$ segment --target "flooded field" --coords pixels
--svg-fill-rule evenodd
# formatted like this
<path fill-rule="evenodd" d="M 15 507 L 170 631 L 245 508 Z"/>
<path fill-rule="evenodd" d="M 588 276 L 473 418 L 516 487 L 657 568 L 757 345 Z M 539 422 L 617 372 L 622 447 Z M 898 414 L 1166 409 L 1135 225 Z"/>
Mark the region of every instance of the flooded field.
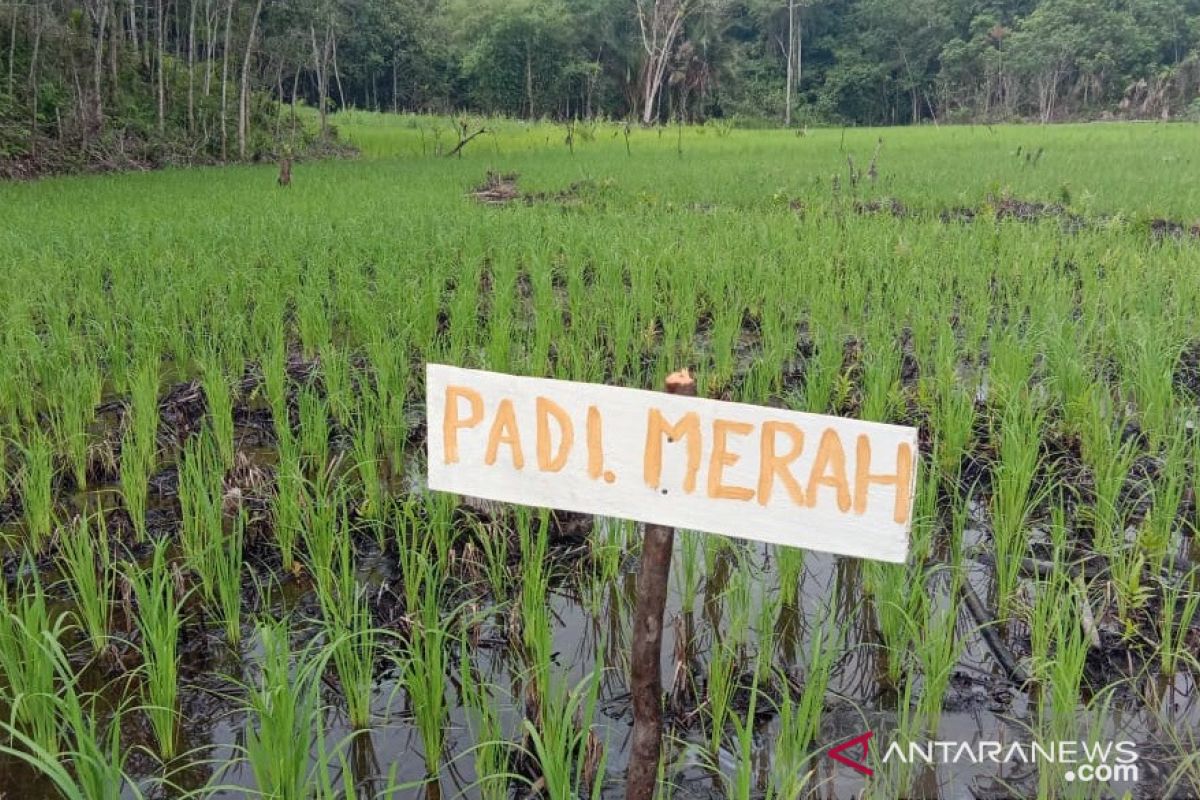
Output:
<path fill-rule="evenodd" d="M 434 118 L 355 115 L 337 124 L 364 152 L 359 160 L 297 164 L 288 190 L 269 166 L 64 179 L 1 187 L 0 425 L 6 444 L 0 469 L 4 614 L 0 615 L 0 796 L 27 798 L 622 798 L 630 734 L 629 641 L 641 536 L 637 523 L 431 493 L 425 489 L 424 365 L 428 362 L 651 389 L 671 370 L 691 368 L 700 396 L 917 426 L 921 449 L 910 560 L 897 566 L 684 531 L 676 537 L 662 659 L 668 732 L 660 794 L 680 799 L 1200 797 L 1200 641 L 1196 469 L 1200 456 L 1200 169 L 1191 125 L 1119 125 L 773 132 L 691 128 L 665 133 L 600 124 L 568 149 L 557 126 L 504 123 L 453 159 L 427 151 Z M 859 770 L 829 752 L 870 732 L 848 755 Z"/>

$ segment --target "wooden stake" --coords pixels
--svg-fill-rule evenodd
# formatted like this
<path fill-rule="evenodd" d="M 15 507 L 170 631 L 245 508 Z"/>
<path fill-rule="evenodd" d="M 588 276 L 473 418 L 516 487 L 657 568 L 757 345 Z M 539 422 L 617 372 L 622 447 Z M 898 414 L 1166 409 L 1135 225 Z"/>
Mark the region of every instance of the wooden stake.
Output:
<path fill-rule="evenodd" d="M 646 524 L 637 587 L 637 595 L 632 636 L 630 682 L 634 722 L 626 786 L 626 800 L 652 800 L 655 791 L 662 744 L 662 707 L 661 660 L 663 619 L 673 547 L 674 529 L 663 525 Z M 697 386 L 685 368 L 668 376 L 665 382 L 665 392 L 672 394 L 695 396 Z"/>

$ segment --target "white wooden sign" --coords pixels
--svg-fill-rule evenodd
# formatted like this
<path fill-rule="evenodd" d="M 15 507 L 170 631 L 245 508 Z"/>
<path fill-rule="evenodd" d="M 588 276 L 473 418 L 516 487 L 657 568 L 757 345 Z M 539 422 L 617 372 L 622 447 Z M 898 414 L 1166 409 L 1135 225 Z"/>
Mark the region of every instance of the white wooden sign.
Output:
<path fill-rule="evenodd" d="M 502 501 L 631 519 L 852 556 L 901 563 L 906 560 L 916 473 L 917 431 L 913 428 L 604 385 L 524 377 L 429 364 L 426 375 L 428 435 L 428 482 L 431 489 Z"/>

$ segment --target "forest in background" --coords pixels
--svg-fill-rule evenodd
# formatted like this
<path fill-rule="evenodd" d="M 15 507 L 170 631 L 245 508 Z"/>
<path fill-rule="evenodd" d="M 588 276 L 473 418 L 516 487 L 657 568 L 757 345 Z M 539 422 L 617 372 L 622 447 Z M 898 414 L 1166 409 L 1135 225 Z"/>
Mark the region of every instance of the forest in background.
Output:
<path fill-rule="evenodd" d="M 398 111 L 487 113 L 530 118 L 625 118 L 645 123 L 722 118 L 748 125 L 891 124 L 1098 118 L 1200 119 L 1200 0 L 463 0 L 6 0 L 0 4 L 0 175 L 32 174 L 78 167 L 239 160 L 278 155 L 284 145 L 311 147 L 330 140 L 325 111 L 348 107 Z M 319 129 L 306 131 L 294 112 L 297 101 L 319 109 Z"/>

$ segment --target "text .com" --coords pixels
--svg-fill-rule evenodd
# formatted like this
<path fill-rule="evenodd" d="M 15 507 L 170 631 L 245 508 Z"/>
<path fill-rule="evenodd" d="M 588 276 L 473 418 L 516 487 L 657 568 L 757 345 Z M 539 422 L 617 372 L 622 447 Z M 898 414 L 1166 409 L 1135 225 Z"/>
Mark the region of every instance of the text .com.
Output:
<path fill-rule="evenodd" d="M 1086 742 L 1082 741 L 1018 742 L 941 740 L 904 743 L 893 741 L 886 745 L 880 760 L 885 764 L 892 762 L 933 765 L 976 764 L 1025 764 L 1039 766 L 1054 764 L 1065 765 L 1064 779 L 1069 782 L 1137 782 L 1139 778 L 1138 755 L 1133 741 Z M 865 775 L 873 774 L 868 764 L 873 732 L 869 731 L 830 748 L 829 755 L 835 760 Z"/>

